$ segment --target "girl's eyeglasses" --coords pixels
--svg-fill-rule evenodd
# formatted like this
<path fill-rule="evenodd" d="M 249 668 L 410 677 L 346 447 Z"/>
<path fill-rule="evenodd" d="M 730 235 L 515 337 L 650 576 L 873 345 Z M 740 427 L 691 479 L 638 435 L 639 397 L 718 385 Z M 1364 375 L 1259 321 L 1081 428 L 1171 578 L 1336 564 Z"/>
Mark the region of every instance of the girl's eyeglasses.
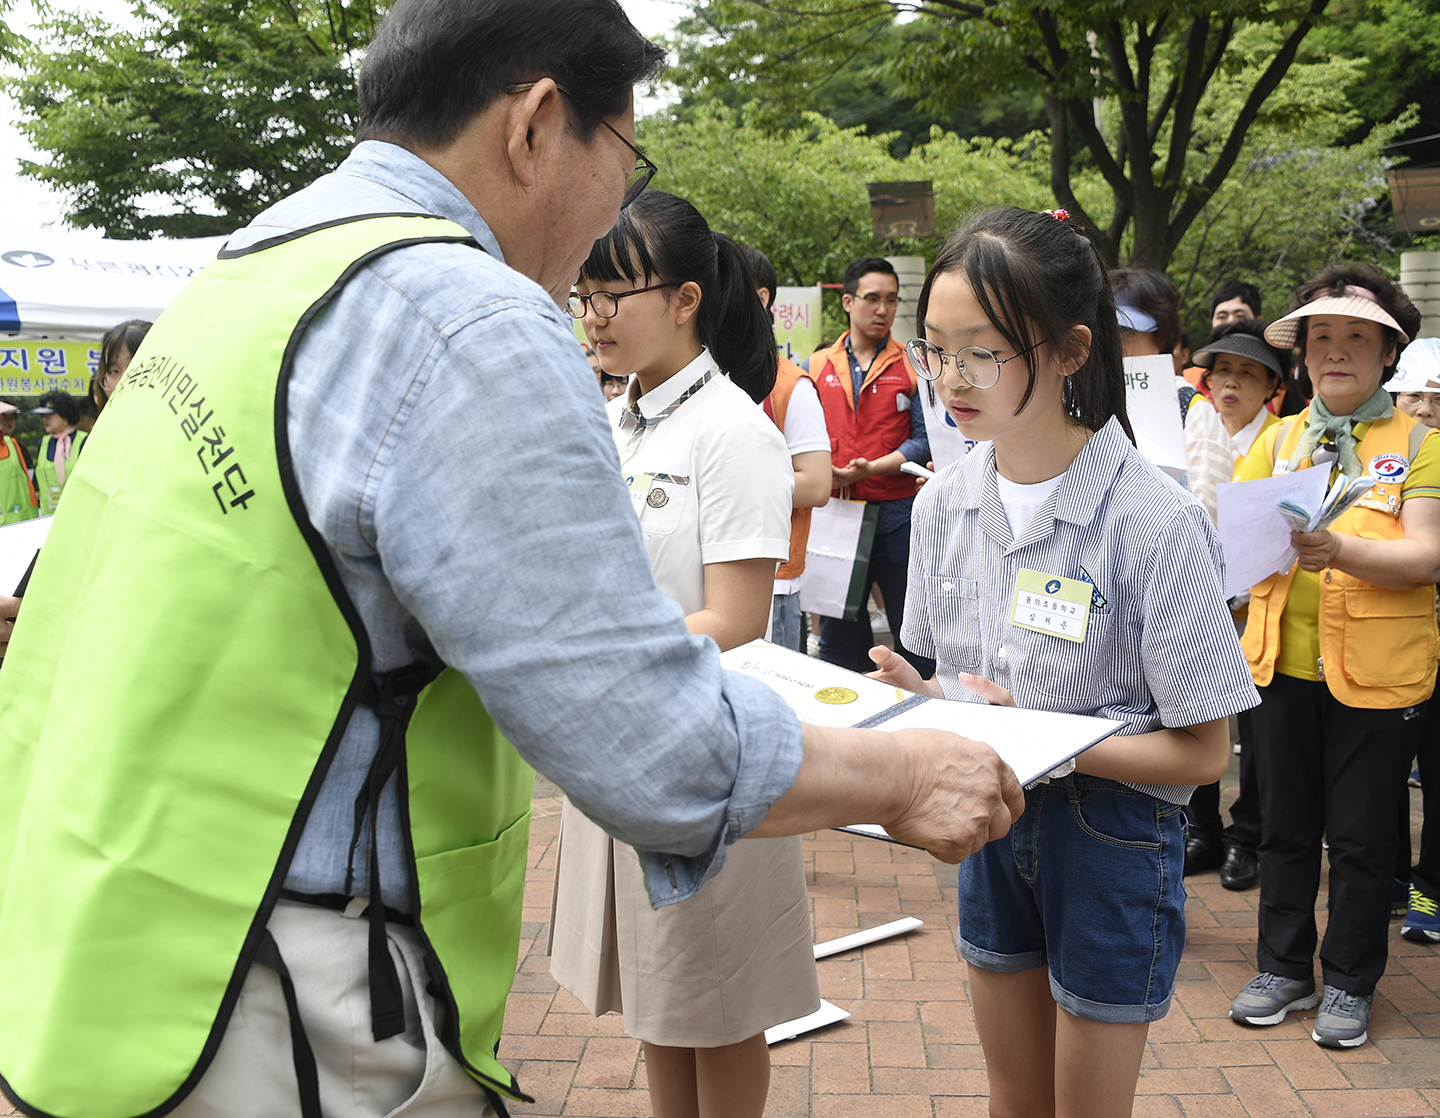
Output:
<path fill-rule="evenodd" d="M 613 318 L 618 311 L 618 301 L 625 297 L 668 287 L 673 285 L 661 283 L 623 292 L 596 291 L 586 295 L 573 291 L 569 297 L 565 310 L 572 319 L 583 319 L 587 306 L 601 321 L 607 321 Z"/>
<path fill-rule="evenodd" d="M 1002 365 L 1025 355 L 1046 342 L 1044 338 L 1025 350 L 1001 360 L 991 350 L 981 347 L 965 347 L 949 354 L 924 339 L 913 339 L 906 344 L 905 350 L 917 375 L 928 381 L 938 381 L 943 377 L 947 360 L 953 362 L 957 373 L 964 382 L 977 389 L 989 389 L 999 382 Z"/>

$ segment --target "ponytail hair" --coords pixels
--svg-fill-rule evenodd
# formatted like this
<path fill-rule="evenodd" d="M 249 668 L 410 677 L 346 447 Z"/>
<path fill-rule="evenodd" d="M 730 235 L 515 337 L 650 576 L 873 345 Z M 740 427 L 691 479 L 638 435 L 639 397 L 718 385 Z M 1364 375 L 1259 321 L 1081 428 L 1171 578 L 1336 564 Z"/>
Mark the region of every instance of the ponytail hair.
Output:
<path fill-rule="evenodd" d="M 659 284 L 675 288 L 694 281 L 702 291 L 695 321 L 699 342 L 708 348 L 720 368 L 758 404 L 773 390 L 777 369 L 777 353 L 770 315 L 761 300 L 741 247 L 728 236 L 712 233 L 704 218 L 688 201 L 661 191 L 646 191 L 621 213 L 617 225 L 595 244 L 580 273 L 588 281 L 626 281 L 642 285 Z"/>
<path fill-rule="evenodd" d="M 1100 255 L 1082 228 L 1062 211 L 1040 213 L 1002 206 L 976 215 L 949 239 L 927 275 L 917 303 L 917 333 L 922 337 L 931 290 L 936 276 L 962 270 L 989 321 L 1017 352 L 1025 352 L 1045 341 L 1062 354 L 1074 352 L 1073 327 L 1084 324 L 1092 334 L 1085 361 L 1066 379 L 1063 397 L 1066 412 L 1089 430 L 1098 430 L 1115 417 L 1133 444 L 1134 440 L 1126 409 L 1121 342 L 1112 292 Z M 1015 414 L 1029 404 L 1035 385 L 1034 365 L 1027 361 L 1029 382 Z"/>

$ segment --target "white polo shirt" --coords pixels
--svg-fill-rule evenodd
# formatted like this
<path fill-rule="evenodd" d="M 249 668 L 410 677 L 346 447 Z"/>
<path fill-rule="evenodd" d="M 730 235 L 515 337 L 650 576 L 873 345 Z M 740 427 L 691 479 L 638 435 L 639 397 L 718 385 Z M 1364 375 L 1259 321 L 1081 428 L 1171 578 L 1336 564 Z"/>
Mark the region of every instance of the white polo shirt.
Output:
<path fill-rule="evenodd" d="M 623 458 L 636 426 L 627 414 L 628 394 L 609 402 L 607 408 L 625 476 L 630 481 L 641 529 L 658 586 L 690 614 L 704 608 L 704 565 L 764 557 L 780 562 L 788 557 L 794 475 L 784 437 L 759 405 L 719 371 L 711 380 L 654 427 L 646 427 L 631 457 Z M 642 415 L 653 419 L 683 395 L 715 363 L 708 351 L 637 402 Z"/>
<path fill-rule="evenodd" d="M 1259 702 L 1222 590 L 1223 557 L 1216 531 L 1202 506 L 1137 452 L 1114 418 L 1095 434 L 1018 537 L 1013 536 L 998 489 L 993 444 L 984 443 L 920 491 L 913 509 L 909 577 L 902 641 L 912 652 L 937 660 L 937 676 L 948 699 L 982 701 L 959 683 L 957 672 L 979 674 L 1009 689 L 1020 707 L 1113 718 L 1128 723 L 1122 734 L 1192 726 L 1251 708 Z M 1083 643 L 1012 624 L 1018 571 L 1092 582 L 1091 604 Z M 1187 804 L 1192 787 L 1131 785 L 1169 802 Z"/>

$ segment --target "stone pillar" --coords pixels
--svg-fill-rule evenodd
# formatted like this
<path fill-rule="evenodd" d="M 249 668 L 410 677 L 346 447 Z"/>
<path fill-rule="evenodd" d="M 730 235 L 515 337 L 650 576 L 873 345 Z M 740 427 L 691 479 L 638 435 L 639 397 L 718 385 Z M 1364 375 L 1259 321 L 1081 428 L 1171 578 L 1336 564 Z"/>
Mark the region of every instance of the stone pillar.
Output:
<path fill-rule="evenodd" d="M 1440 251 L 1409 251 L 1401 253 L 1401 269 L 1400 282 L 1406 293 L 1423 316 L 1419 337 L 1440 337 Z"/>

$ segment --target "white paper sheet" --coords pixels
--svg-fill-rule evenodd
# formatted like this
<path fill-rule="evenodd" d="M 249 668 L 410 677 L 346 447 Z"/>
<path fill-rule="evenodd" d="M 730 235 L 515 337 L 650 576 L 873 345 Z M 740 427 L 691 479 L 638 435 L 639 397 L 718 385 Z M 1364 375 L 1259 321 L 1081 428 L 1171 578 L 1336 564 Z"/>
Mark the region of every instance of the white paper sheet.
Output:
<path fill-rule="evenodd" d="M 886 719 L 878 727 L 889 731 L 903 728 L 943 728 L 977 741 L 988 743 L 1014 770 L 1022 784 L 1032 782 L 1125 725 L 1110 719 L 927 698 Z M 859 674 L 759 640 L 721 654 L 721 664 L 767 682 L 803 719 L 825 725 L 858 725 L 898 704 L 918 697 Z M 823 703 L 824 688 L 832 692 L 829 698 L 847 698 L 845 703 Z M 843 690 L 855 696 L 837 696 L 833 692 Z"/>
<path fill-rule="evenodd" d="M 1225 556 L 1226 571 L 1224 594 L 1233 597 L 1276 573 L 1290 549 L 1290 528 L 1277 507 L 1282 500 L 1291 499 L 1307 509 L 1319 509 L 1326 493 L 1330 471 L 1330 465 L 1321 465 L 1278 476 L 1241 482 L 1230 482 L 1217 484 L 1217 522 Z"/>
<path fill-rule="evenodd" d="M 1126 408 L 1140 454 L 1173 475 L 1187 471 L 1187 463 L 1173 358 L 1167 354 L 1127 357 L 1123 359 L 1126 387 Z"/>
<path fill-rule="evenodd" d="M 773 1045 L 781 1041 L 793 1039 L 804 1034 L 848 1018 L 852 1014 L 829 1002 L 822 998 L 820 1009 L 814 1013 L 801 1018 L 779 1024 L 765 1030 L 766 1045 Z"/>
<path fill-rule="evenodd" d="M 846 727 L 855 725 L 914 696 L 910 692 L 758 639 L 721 654 L 722 666 L 762 680 L 783 697 L 803 720 L 825 726 Z"/>
<path fill-rule="evenodd" d="M 48 535 L 53 517 L 44 517 L 19 522 L 11 525 L 0 526 L 0 594 L 13 595 L 16 587 Z"/>
<path fill-rule="evenodd" d="M 814 956 L 817 960 L 907 933 L 923 926 L 923 921 L 914 917 L 907 917 L 813 945 Z"/>

